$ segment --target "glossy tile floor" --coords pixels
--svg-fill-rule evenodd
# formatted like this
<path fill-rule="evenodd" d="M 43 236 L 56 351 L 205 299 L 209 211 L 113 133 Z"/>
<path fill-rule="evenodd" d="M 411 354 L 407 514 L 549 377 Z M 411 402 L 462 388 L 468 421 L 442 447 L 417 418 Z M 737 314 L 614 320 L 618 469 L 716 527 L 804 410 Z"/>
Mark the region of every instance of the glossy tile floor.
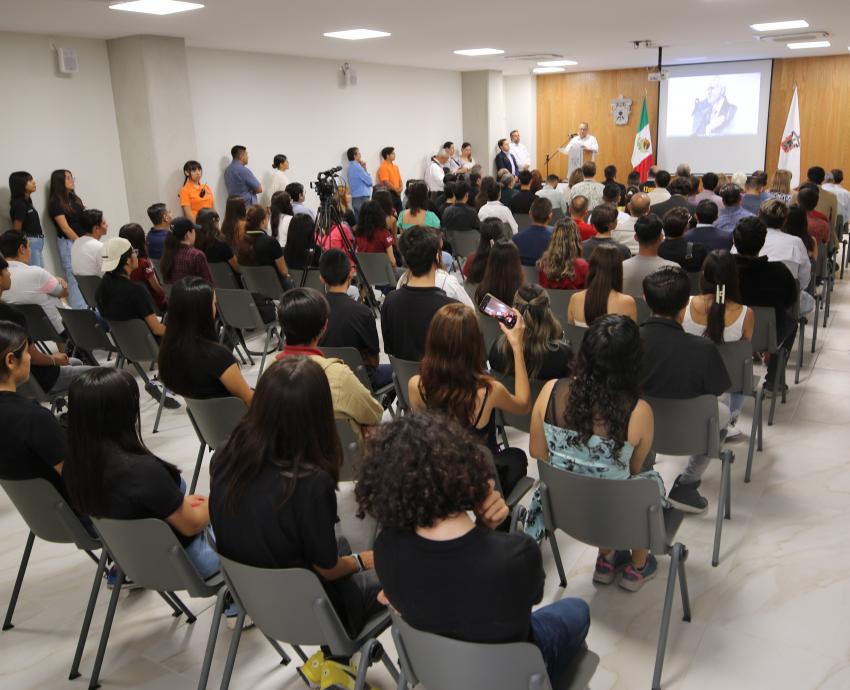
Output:
<path fill-rule="evenodd" d="M 733 468 L 733 519 L 724 525 L 720 567 L 709 565 L 720 464 L 708 470 L 703 485 L 711 504 L 708 514 L 686 518 L 677 538 L 691 549 L 687 565 L 693 612 L 692 623 L 681 622 L 679 601 L 675 603 L 662 686 L 672 690 L 737 689 L 837 690 L 850 687 L 850 570 L 845 569 L 850 539 L 850 468 L 846 464 L 850 417 L 850 279 L 836 283 L 829 326 L 819 332 L 816 354 L 811 354 L 809 328 L 801 384 L 791 386 L 787 404 L 778 406 L 775 426 L 765 427 L 764 450 L 756 456 L 752 483 L 743 484 L 746 437 L 730 445 L 739 457 Z M 15 618 L 15 629 L 0 634 L 0 686 L 13 689 L 86 688 L 106 607 L 106 587 L 102 588 L 82 667 L 83 677 L 73 682 L 66 680 L 92 575 L 92 562 L 72 548 L 36 542 Z M 565 596 L 581 597 L 590 603 L 593 615 L 588 644 L 602 659 L 591 686 L 594 690 L 649 688 L 666 579 L 667 559 L 661 559 L 659 576 L 637 594 L 591 584 L 595 551 L 560 534 L 559 541 L 569 581 L 567 590 L 560 589 L 549 549 L 543 549 L 547 578 L 543 604 Z M 122 593 L 101 679 L 104 688 L 195 689 L 211 617 L 213 600 L 187 600 L 199 617 L 194 626 L 173 618 L 163 602 L 151 592 Z M 292 665 L 285 668 L 257 630 L 243 635 L 232 683 L 232 688 L 302 688 Z M 183 410 L 164 412 L 160 433 L 151 434 L 156 404 L 143 394 L 143 431 L 150 448 L 191 475 L 198 444 Z M 0 498 L 0 604 L 5 608 L 28 532 L 4 494 Z M 340 515 L 357 548 L 367 530 L 353 516 L 350 484 L 340 489 Z M 223 625 L 209 686 L 218 686 L 230 633 Z M 658 467 L 668 486 L 683 465 L 683 459 L 661 457 Z M 371 684 L 384 690 L 394 687 L 387 673 L 378 667 L 369 676 Z M 752 403 L 746 402 L 741 427 L 748 431 Z M 514 432 L 511 443 L 525 447 L 528 437 Z M 209 488 L 205 465 L 198 491 Z M 245 371 L 250 382 L 256 379 L 256 367 Z"/>

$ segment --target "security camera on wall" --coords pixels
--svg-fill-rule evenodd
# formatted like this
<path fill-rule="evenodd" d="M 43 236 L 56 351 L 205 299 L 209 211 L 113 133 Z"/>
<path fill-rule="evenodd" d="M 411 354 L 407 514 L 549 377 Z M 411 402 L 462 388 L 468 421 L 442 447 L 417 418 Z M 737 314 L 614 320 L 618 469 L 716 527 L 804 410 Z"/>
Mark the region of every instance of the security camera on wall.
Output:
<path fill-rule="evenodd" d="M 76 74 L 79 70 L 79 63 L 76 49 L 56 47 L 57 63 L 58 70 L 61 74 L 70 75 Z"/>

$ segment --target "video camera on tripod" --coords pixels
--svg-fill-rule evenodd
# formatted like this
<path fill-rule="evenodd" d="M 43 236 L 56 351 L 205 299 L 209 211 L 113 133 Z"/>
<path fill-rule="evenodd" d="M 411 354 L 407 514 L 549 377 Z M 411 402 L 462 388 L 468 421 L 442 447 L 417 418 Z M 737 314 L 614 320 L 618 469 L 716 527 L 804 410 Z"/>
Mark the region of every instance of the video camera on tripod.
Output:
<path fill-rule="evenodd" d="M 336 192 L 339 183 L 337 174 L 342 170 L 342 166 L 337 166 L 328 170 L 319 172 L 315 181 L 310 182 L 310 186 L 317 194 L 322 201 L 333 196 Z"/>

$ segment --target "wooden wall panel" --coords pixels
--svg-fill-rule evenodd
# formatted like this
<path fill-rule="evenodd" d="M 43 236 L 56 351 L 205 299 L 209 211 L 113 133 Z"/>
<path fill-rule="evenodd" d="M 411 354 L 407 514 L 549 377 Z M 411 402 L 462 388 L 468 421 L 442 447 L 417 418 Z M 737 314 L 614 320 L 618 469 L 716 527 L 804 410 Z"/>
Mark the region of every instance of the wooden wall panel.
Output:
<path fill-rule="evenodd" d="M 632 168 L 630 160 L 642 103 L 646 92 L 653 142 L 657 141 L 658 84 L 648 82 L 646 68 L 542 75 L 537 77 L 537 167 L 545 174 L 544 157 L 566 142 L 568 134 L 575 132 L 580 121 L 589 121 L 591 133 L 599 140 L 600 152 L 597 158 L 600 180 L 602 168 L 610 163 L 617 166 L 619 180 L 624 183 L 628 173 Z M 629 124 L 622 126 L 614 125 L 610 102 L 621 95 L 633 101 Z M 565 177 L 567 169 L 567 157 L 558 155 L 549 165 L 550 172 Z"/>
<path fill-rule="evenodd" d="M 801 173 L 804 178 L 807 167 L 819 165 L 827 169 L 840 168 L 850 177 L 850 129 L 847 125 L 850 114 L 850 55 L 833 56 L 774 60 L 771 99 L 769 118 L 766 170 L 771 173 L 776 169 L 779 155 L 779 147 L 792 97 L 795 82 L 797 83 L 800 108 L 801 140 Z"/>

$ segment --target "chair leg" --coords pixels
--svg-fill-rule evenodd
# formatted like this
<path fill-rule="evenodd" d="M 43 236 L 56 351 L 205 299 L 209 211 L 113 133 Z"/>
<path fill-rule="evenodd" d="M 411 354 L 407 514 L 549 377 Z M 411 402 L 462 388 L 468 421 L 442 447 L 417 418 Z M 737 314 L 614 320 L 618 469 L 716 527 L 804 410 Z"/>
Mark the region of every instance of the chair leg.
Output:
<path fill-rule="evenodd" d="M 69 680 L 73 680 L 80 677 L 79 668 L 95 607 L 98 594 L 106 567 L 107 551 L 103 547 L 95 573 L 90 595 L 85 613 L 75 654 L 69 676 Z"/>
<path fill-rule="evenodd" d="M 677 548 L 679 552 L 678 561 L 678 574 L 683 610 L 683 621 L 687 622 L 691 622 L 691 609 L 686 574 L 685 562 L 687 558 L 687 551 L 682 544 L 678 543 L 674 545 L 674 552 Z"/>
<path fill-rule="evenodd" d="M 171 591 L 167 593 L 167 594 L 187 617 L 187 623 L 192 624 L 196 621 L 196 617 L 186 605 L 182 601 L 175 592 Z"/>
<path fill-rule="evenodd" d="M 12 619 L 14 613 L 24 577 L 34 542 L 35 536 L 33 532 L 29 532 L 16 579 L 2 628 L 3 631 L 13 628 Z"/>
<path fill-rule="evenodd" d="M 762 389 L 757 392 L 758 416 L 758 436 L 757 451 L 763 451 L 763 433 L 764 411 L 764 393 Z"/>
<path fill-rule="evenodd" d="M 547 532 L 548 540 L 552 551 L 560 581 L 560 587 L 567 588 L 567 581 L 560 553 L 556 542 L 555 533 Z"/>
<path fill-rule="evenodd" d="M 671 554 L 671 558 L 661 621 L 653 679 L 652 686 L 653 690 L 660 690 L 662 672 L 667 640 L 669 629 L 669 623 L 670 619 L 678 569 L 680 553 L 674 548 Z"/>
<path fill-rule="evenodd" d="M 261 358 L 259 371 L 258 378 L 262 375 L 264 369 L 264 365 L 266 358 L 271 339 L 271 330 L 267 329 L 263 348 L 263 352 Z"/>
<path fill-rule="evenodd" d="M 768 419 L 768 426 L 772 426 L 773 423 L 777 398 L 784 389 L 784 372 L 786 364 L 785 348 L 778 348 L 775 355 L 779 360 L 774 379 L 773 394 Z"/>
<path fill-rule="evenodd" d="M 725 506 L 725 519 L 730 520 L 731 518 L 731 502 L 732 498 L 731 493 L 732 493 L 731 484 L 731 464 L 734 460 L 734 453 L 731 458 L 726 463 L 729 468 L 726 474 L 727 482 Z"/>
<path fill-rule="evenodd" d="M 291 658 L 286 653 L 278 642 L 272 638 L 267 635 L 264 635 L 269 643 L 275 650 L 281 658 L 280 665 L 287 665 L 291 662 Z"/>
<path fill-rule="evenodd" d="M 795 373 L 795 384 L 799 384 L 800 372 L 803 365 L 803 352 L 805 345 L 805 321 L 801 320 L 799 323 L 798 344 L 797 363 Z"/>
<path fill-rule="evenodd" d="M 409 690 L 409 685 L 403 671 L 402 672 L 399 677 L 396 690 Z"/>
<path fill-rule="evenodd" d="M 760 425 L 759 411 L 760 405 L 760 390 L 754 398 L 753 418 L 749 438 L 748 454 L 744 481 L 749 484 L 751 477 L 752 465 L 757 435 L 759 433 Z"/>
<path fill-rule="evenodd" d="M 205 690 L 208 680 L 223 611 L 226 593 L 226 588 L 222 587 L 218 592 L 206 648 L 197 690 Z"/>
<path fill-rule="evenodd" d="M 387 670 L 393 678 L 394 680 L 398 681 L 401 675 L 399 671 L 393 663 L 390 657 L 382 647 L 381 654 L 381 660 Z"/>
<path fill-rule="evenodd" d="M 237 617 L 236 626 L 229 647 L 220 687 L 220 690 L 228 690 L 234 666 L 239 644 L 241 638 L 245 615 L 244 611 L 240 610 Z"/>
<path fill-rule="evenodd" d="M 830 310 L 831 300 L 831 279 L 827 285 L 824 303 L 824 308 L 823 327 L 826 329 Z M 830 263 L 832 260 L 830 257 Z"/>
<path fill-rule="evenodd" d="M 111 595 L 101 636 L 89 686 L 89 690 L 97 690 L 100 686 L 99 681 L 99 677 L 119 598 L 122 585 L 124 581 L 124 575 L 120 568 L 116 565 L 116 581 Z"/>
<path fill-rule="evenodd" d="M 166 397 L 166 390 L 164 385 L 160 384 L 160 396 L 158 408 L 156 417 L 155 422 L 152 433 L 157 433 L 164 405 L 164 401 Z"/>
<path fill-rule="evenodd" d="M 728 509 L 727 500 L 731 474 L 731 462 L 728 458 L 721 458 L 722 462 L 722 471 L 717 511 L 714 543 L 712 559 L 712 566 L 716 567 L 719 562 L 719 555 L 722 532 L 723 518 Z"/>
<path fill-rule="evenodd" d="M 361 647 L 360 654 L 360 658 L 355 686 L 355 690 L 364 690 L 366 687 L 366 676 L 368 669 L 371 665 L 373 652 L 375 645 L 378 644 L 376 640 L 370 639 Z"/>
<path fill-rule="evenodd" d="M 816 348 L 816 344 L 818 329 L 819 322 L 819 318 L 820 298 L 816 296 L 815 301 L 816 302 L 815 306 L 813 322 L 812 340 L 811 347 L 811 352 L 815 354 Z"/>
<path fill-rule="evenodd" d="M 203 441 L 200 445 L 195 467 L 194 470 L 193 475 L 189 489 L 189 495 L 194 494 L 202 465 L 206 449 L 206 445 Z"/>
<path fill-rule="evenodd" d="M 173 617 L 178 618 L 184 613 L 177 605 L 171 597 L 167 593 L 163 592 L 156 592 L 168 605 L 172 609 L 173 613 Z"/>

